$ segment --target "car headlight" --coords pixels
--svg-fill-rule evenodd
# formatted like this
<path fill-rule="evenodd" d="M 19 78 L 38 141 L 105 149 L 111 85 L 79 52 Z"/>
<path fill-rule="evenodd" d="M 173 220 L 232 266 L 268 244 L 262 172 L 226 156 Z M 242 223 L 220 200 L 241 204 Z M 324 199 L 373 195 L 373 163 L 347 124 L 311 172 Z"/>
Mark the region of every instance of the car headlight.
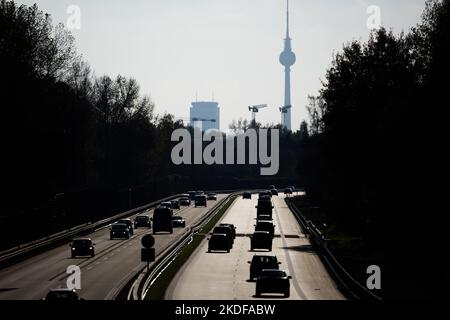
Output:
<path fill-rule="evenodd" d="M 94 248 L 92 247 L 88 248 L 91 250 Z"/>
<path fill-rule="evenodd" d="M 72 248 L 72 250 L 76 250 L 76 248 Z"/>

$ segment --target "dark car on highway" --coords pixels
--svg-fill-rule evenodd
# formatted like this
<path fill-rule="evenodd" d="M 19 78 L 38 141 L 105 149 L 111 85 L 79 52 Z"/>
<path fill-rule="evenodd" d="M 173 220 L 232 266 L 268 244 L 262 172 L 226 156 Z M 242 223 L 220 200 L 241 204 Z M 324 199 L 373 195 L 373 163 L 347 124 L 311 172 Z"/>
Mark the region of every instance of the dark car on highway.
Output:
<path fill-rule="evenodd" d="M 207 197 L 204 195 L 197 195 L 195 198 L 195 207 L 207 207 Z"/>
<path fill-rule="evenodd" d="M 180 216 L 175 216 L 173 217 L 172 218 L 172 226 L 175 228 L 185 228 L 186 226 L 186 222 L 184 218 Z"/>
<path fill-rule="evenodd" d="M 132 234 L 133 236 L 134 232 L 133 223 L 131 219 L 120 219 L 122 220 L 118 220 L 116 223 L 120 224 L 124 224 L 127 225 L 128 228 L 131 236 Z"/>
<path fill-rule="evenodd" d="M 255 255 L 252 260 L 252 261 L 247 262 L 250 264 L 250 280 L 254 280 L 254 279 L 259 277 L 261 273 L 262 270 L 267 269 L 279 269 L 279 265 L 281 264 L 278 260 L 276 256 L 269 256 Z"/>
<path fill-rule="evenodd" d="M 260 193 L 259 194 L 259 199 L 263 199 L 269 197 L 267 198 L 272 198 L 272 194 L 271 191 L 265 191 Z"/>
<path fill-rule="evenodd" d="M 214 193 L 208 193 L 207 198 L 207 200 L 213 201 L 217 201 L 217 195 Z"/>
<path fill-rule="evenodd" d="M 229 226 L 218 226 L 214 228 L 213 233 L 214 234 L 226 234 L 232 247 L 233 247 L 234 243 L 234 238 L 235 230 L 234 230 Z"/>
<path fill-rule="evenodd" d="M 284 191 L 285 195 L 292 195 L 293 193 L 293 189 L 289 188 L 286 188 Z"/>
<path fill-rule="evenodd" d="M 281 270 L 275 269 L 265 269 L 261 271 L 259 278 L 257 276 L 256 285 L 256 297 L 260 297 L 264 293 L 273 293 L 284 294 L 284 297 L 288 298 L 290 295 L 290 282 L 291 276 L 287 276 L 286 272 Z"/>
<path fill-rule="evenodd" d="M 172 208 L 178 210 L 180 209 L 180 199 L 175 199 L 171 201 L 172 205 Z"/>
<path fill-rule="evenodd" d="M 232 247 L 229 238 L 226 234 L 212 234 L 210 238 L 207 240 L 209 240 L 208 245 L 208 252 L 217 251 L 225 251 L 229 253 Z"/>
<path fill-rule="evenodd" d="M 111 240 L 118 239 L 129 239 L 130 237 L 130 232 L 128 227 L 126 224 L 122 224 L 116 223 L 112 225 L 110 231 L 110 238 Z"/>
<path fill-rule="evenodd" d="M 265 231 L 256 231 L 251 237 L 251 251 L 253 251 L 256 249 L 265 249 L 269 251 L 272 251 L 272 245 L 273 239 L 269 232 Z"/>
<path fill-rule="evenodd" d="M 142 216 L 137 216 L 134 221 L 134 228 L 136 229 L 141 228 L 145 228 L 150 229 L 151 227 L 151 219 L 150 217 L 145 215 L 140 215 Z"/>
<path fill-rule="evenodd" d="M 236 237 L 236 228 L 234 224 L 224 223 L 222 223 L 217 226 L 219 227 L 229 227 L 231 229 L 233 238 L 234 240 Z"/>
<path fill-rule="evenodd" d="M 47 297 L 43 300 L 50 301 L 65 301 L 69 302 L 74 301 L 79 301 L 83 299 L 80 299 L 75 289 L 60 288 L 58 289 L 50 289 L 46 296 Z"/>
<path fill-rule="evenodd" d="M 191 200 L 189 196 L 182 196 L 180 199 L 180 205 L 183 206 L 190 206 L 191 204 Z"/>
<path fill-rule="evenodd" d="M 257 211 L 257 216 L 262 215 L 269 215 L 271 218 L 273 215 L 273 209 L 274 207 L 272 201 L 269 199 L 261 200 L 259 200 L 257 206 L 256 205 Z"/>
<path fill-rule="evenodd" d="M 255 231 L 264 231 L 269 232 L 270 236 L 273 238 L 275 234 L 275 227 L 273 223 L 274 222 L 266 221 L 262 221 L 258 220 L 255 226 Z"/>
<path fill-rule="evenodd" d="M 71 256 L 72 258 L 76 258 L 78 256 L 89 256 L 93 257 L 95 256 L 95 252 L 94 247 L 95 245 L 91 239 L 87 238 L 82 238 L 84 239 L 77 239 L 73 240 L 72 244 L 70 244 L 71 250 Z"/>
<path fill-rule="evenodd" d="M 252 194 L 249 192 L 244 192 L 243 197 L 243 199 L 252 199 Z"/>
<path fill-rule="evenodd" d="M 279 194 L 277 189 L 271 189 L 270 191 L 273 197 L 274 196 L 278 196 Z"/>
<path fill-rule="evenodd" d="M 190 191 L 186 194 L 188 194 L 190 199 L 193 200 L 194 200 L 196 195 L 197 195 L 197 191 Z"/>

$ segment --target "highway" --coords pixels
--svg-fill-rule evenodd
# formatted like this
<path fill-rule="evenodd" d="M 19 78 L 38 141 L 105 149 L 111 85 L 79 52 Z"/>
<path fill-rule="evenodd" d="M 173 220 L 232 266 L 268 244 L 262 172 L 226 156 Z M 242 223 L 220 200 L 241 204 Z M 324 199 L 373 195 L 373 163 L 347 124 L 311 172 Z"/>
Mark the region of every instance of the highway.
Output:
<path fill-rule="evenodd" d="M 140 262 L 141 240 L 142 236 L 151 232 L 151 230 L 143 229 L 138 229 L 129 240 L 110 240 L 108 227 L 96 231 L 88 236 L 96 243 L 95 250 L 96 256 L 92 258 L 81 258 L 71 259 L 69 243 L 43 253 L 17 264 L 0 270 L 0 300 L 38 300 L 45 297 L 49 289 L 53 288 L 66 287 L 67 276 L 66 272 L 67 266 L 76 265 L 81 268 L 81 288 L 78 292 L 81 298 L 88 300 L 112 300 L 120 290 L 145 264 Z M 192 225 L 217 203 L 213 201 L 208 201 L 208 208 L 194 208 L 193 206 L 174 211 L 174 215 L 182 215 L 186 219 L 187 228 Z M 156 235 L 155 249 L 157 254 L 164 250 L 176 239 L 188 229 L 174 229 L 174 235 Z M 218 195 L 218 202 L 226 196 Z M 152 217 L 152 210 L 144 212 Z"/>
<path fill-rule="evenodd" d="M 273 197 L 274 205 L 274 222 L 276 229 L 272 252 L 263 251 L 257 252 L 250 252 L 250 240 L 248 236 L 254 232 L 256 213 L 257 196 L 255 194 L 252 200 L 246 200 L 239 198 L 230 208 L 221 222 L 235 224 L 237 235 L 233 249 L 230 253 L 208 253 L 208 240 L 203 241 L 173 280 L 166 292 L 166 300 L 248 300 L 255 299 L 255 282 L 249 282 L 249 262 L 255 254 L 278 256 L 278 260 L 282 262 L 280 268 L 292 276 L 290 300 L 341 300 L 345 298 L 339 290 L 309 242 L 302 232 L 294 216 L 284 201 L 284 196 Z M 258 299 L 276 298 L 279 296 L 264 296 Z"/>

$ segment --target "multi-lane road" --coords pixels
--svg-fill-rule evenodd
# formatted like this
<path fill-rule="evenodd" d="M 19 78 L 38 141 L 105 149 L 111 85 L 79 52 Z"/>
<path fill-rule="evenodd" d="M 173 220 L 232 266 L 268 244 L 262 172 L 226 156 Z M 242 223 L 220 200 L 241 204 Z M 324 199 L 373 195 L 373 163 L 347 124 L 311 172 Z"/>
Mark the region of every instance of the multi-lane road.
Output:
<path fill-rule="evenodd" d="M 229 209 L 222 222 L 235 224 L 237 228 L 237 237 L 231 253 L 208 253 L 208 244 L 205 239 L 172 281 L 166 293 L 166 300 L 242 300 L 255 299 L 255 282 L 249 281 L 249 262 L 255 254 L 278 256 L 278 260 L 282 262 L 280 269 L 284 269 L 292 277 L 291 284 L 291 295 L 289 299 L 296 300 L 339 300 L 344 298 L 317 255 L 314 251 L 309 241 L 302 232 L 294 216 L 284 201 L 284 196 L 273 197 L 274 205 L 274 222 L 276 229 L 273 245 L 273 252 L 250 252 L 250 240 L 248 236 L 254 232 L 256 213 L 257 196 L 254 195 L 253 200 L 238 199 Z"/>
<path fill-rule="evenodd" d="M 4 269 L 0 270 L 0 300 L 31 300 L 42 299 L 47 293 L 49 289 L 62 287 L 66 287 L 68 275 L 66 271 L 69 266 L 75 265 L 81 268 L 81 288 L 78 292 L 81 297 L 87 300 L 95 300 L 114 299 L 120 290 L 144 265 L 140 260 L 141 240 L 142 236 L 152 231 L 139 228 L 129 240 L 109 240 L 109 228 L 103 228 L 88 236 L 95 242 L 96 257 L 71 259 L 68 243 L 56 248 Z M 184 216 L 188 227 L 196 222 L 214 206 L 214 202 L 208 201 L 208 208 L 184 208 L 174 214 Z M 157 253 L 163 250 L 184 233 L 187 229 L 174 229 L 174 235 L 156 235 L 156 241 L 155 248 Z M 218 202 L 223 199 L 225 195 L 218 195 Z M 152 210 L 145 213 L 152 216 Z"/>

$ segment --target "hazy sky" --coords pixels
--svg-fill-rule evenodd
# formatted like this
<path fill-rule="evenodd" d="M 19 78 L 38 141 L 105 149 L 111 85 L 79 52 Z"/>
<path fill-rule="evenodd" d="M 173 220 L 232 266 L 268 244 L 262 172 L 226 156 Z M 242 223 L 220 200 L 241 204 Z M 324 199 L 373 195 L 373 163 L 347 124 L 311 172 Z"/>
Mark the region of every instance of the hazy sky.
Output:
<path fill-rule="evenodd" d="M 247 106 L 265 103 L 272 107 L 258 114 L 258 121 L 265 123 L 279 123 L 281 116 L 277 108 L 283 104 L 284 90 L 284 73 L 278 59 L 282 50 L 285 31 L 285 0 L 69 0 L 41 0 L 33 1 L 23 0 L 17 2 L 27 4 L 37 3 L 39 7 L 53 16 L 54 22 L 66 22 L 68 18 L 67 9 L 70 5 L 77 5 L 81 10 L 81 29 L 73 31 L 79 51 L 90 64 L 96 75 L 107 74 L 113 76 L 120 74 L 138 79 L 142 92 L 149 94 L 156 105 L 157 113 L 169 112 L 179 117 L 188 117 L 190 102 L 195 100 L 197 91 L 199 100 L 211 100 L 213 93 L 221 108 L 221 128 L 226 129 L 232 120 L 242 117 L 251 119 Z M 408 29 L 419 21 L 424 5 L 424 0 L 373 0 L 291 0 L 291 36 L 297 61 L 292 70 L 293 130 L 298 130 L 301 121 L 307 117 L 305 107 L 308 94 L 317 94 L 334 52 L 340 51 L 344 43 L 356 39 L 366 40 L 369 36 L 367 7 L 377 5 L 381 10 L 382 25 L 392 29 L 397 33 Z"/>

